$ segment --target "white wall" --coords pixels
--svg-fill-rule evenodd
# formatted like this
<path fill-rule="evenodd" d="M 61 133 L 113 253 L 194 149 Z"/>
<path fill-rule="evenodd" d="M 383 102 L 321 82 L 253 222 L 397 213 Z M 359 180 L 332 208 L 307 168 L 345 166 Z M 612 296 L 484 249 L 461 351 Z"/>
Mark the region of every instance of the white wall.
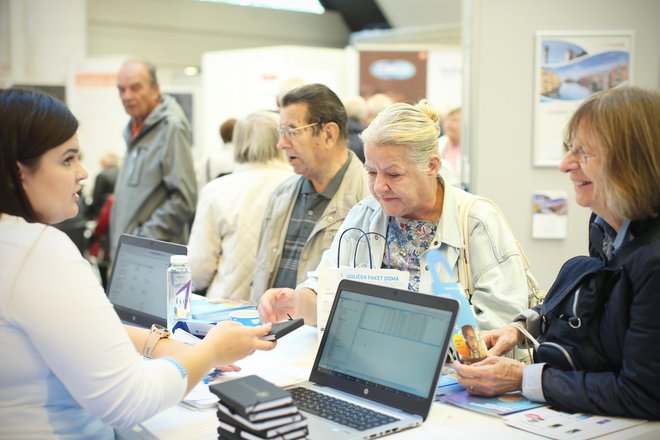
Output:
<path fill-rule="evenodd" d="M 660 27 L 657 22 L 660 15 L 660 2 L 656 0 L 555 0 L 546 2 L 523 0 L 469 0 L 468 11 L 474 12 L 470 22 L 473 29 L 464 29 L 467 40 L 466 60 L 469 64 L 469 114 L 462 115 L 469 131 L 473 173 L 473 191 L 498 201 L 527 253 L 533 270 L 543 287 L 549 287 L 562 263 L 572 256 L 587 253 L 587 224 L 589 211 L 576 205 L 573 199 L 573 191 L 566 177 L 556 169 L 532 168 L 532 138 L 534 70 L 534 38 L 536 30 L 593 30 L 632 30 L 636 31 L 633 52 L 634 85 L 656 89 L 660 83 Z M 565 240 L 533 240 L 531 234 L 531 198 L 534 190 L 563 190 L 569 193 L 568 235 Z"/>
<path fill-rule="evenodd" d="M 272 110 L 276 108 L 275 99 L 280 82 L 290 77 L 298 77 L 309 83 L 317 82 L 327 85 L 341 98 L 346 95 L 350 74 L 347 68 L 347 57 L 343 49 L 318 48 L 295 46 L 280 46 L 260 48 L 211 52 L 204 54 L 202 68 L 203 131 L 201 144 L 204 151 L 208 152 L 219 149 L 221 144 L 218 133 L 219 124 L 230 117 L 239 118 L 258 110 Z"/>
<path fill-rule="evenodd" d="M 67 76 L 70 62 L 84 56 L 86 52 L 86 0 L 9 0 L 8 7 L 5 0 L 2 13 L 9 13 L 9 44 L 3 40 L 2 44 L 8 52 L 3 55 L 4 61 L 8 63 L 0 68 L 0 83 L 9 83 L 51 85 L 63 85 Z"/>

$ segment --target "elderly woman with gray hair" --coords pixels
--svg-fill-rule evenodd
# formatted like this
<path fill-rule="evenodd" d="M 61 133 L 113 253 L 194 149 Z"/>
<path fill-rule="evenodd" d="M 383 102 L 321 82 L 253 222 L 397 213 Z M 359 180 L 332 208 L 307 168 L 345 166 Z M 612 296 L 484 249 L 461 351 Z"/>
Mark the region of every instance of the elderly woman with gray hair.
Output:
<path fill-rule="evenodd" d="M 416 105 L 398 103 L 390 105 L 376 117 L 362 134 L 365 146 L 365 168 L 369 178 L 370 196 L 353 207 L 335 237 L 330 249 L 325 252 L 319 267 L 336 267 L 337 263 L 348 266 L 373 264 L 374 268 L 391 268 L 410 272 L 409 290 L 432 294 L 430 268 L 426 260 L 426 252 L 438 248 L 457 274 L 463 235 L 457 213 L 460 205 L 473 201 L 468 215 L 469 251 L 474 292 L 470 299 L 480 327 L 488 329 L 500 327 L 527 307 L 528 287 L 523 260 L 516 241 L 506 223 L 494 206 L 463 191 L 445 183 L 439 175 L 441 161 L 438 151 L 439 116 L 428 100 L 422 100 Z M 316 276 L 312 276 L 294 289 L 282 289 L 263 296 L 258 307 L 262 320 L 275 322 L 290 316 L 302 316 L 309 323 L 316 322 L 316 292 L 320 283 Z M 358 228 L 366 233 L 378 233 L 386 240 L 370 238 L 370 254 L 361 234 L 342 233 L 352 228 Z"/>
<path fill-rule="evenodd" d="M 232 173 L 213 180 L 202 188 L 189 242 L 189 264 L 191 271 L 194 290 L 206 290 L 206 296 L 248 300 L 252 275 L 254 269 L 261 224 L 270 194 L 279 183 L 293 174 L 291 168 L 284 160 L 283 154 L 276 146 L 279 137 L 276 116 L 269 112 L 255 112 L 238 121 L 234 129 L 234 158 L 238 165 Z"/>

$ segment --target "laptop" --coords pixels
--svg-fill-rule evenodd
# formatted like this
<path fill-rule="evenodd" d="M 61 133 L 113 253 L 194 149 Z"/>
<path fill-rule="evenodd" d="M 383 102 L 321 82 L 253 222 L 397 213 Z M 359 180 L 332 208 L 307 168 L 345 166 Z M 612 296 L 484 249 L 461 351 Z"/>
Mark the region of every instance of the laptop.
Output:
<path fill-rule="evenodd" d="M 339 286 L 308 382 L 287 387 L 302 413 L 308 418 L 309 439 L 370 439 L 420 425 L 428 415 L 435 396 L 436 385 L 442 370 L 459 305 L 456 300 L 342 279 Z M 320 403 L 309 397 L 310 391 L 321 394 L 324 401 Z M 359 412 L 367 412 L 359 421 L 345 419 Z M 340 409 L 347 404 L 358 406 Z M 336 411 L 329 409 L 335 406 L 341 407 Z"/>
<path fill-rule="evenodd" d="M 118 246 L 113 261 L 112 269 L 108 284 L 107 294 L 117 313 L 123 322 L 147 328 L 154 324 L 166 326 L 167 322 L 167 270 L 170 264 L 170 255 L 187 255 L 187 246 L 153 239 L 124 234 L 119 237 Z"/>

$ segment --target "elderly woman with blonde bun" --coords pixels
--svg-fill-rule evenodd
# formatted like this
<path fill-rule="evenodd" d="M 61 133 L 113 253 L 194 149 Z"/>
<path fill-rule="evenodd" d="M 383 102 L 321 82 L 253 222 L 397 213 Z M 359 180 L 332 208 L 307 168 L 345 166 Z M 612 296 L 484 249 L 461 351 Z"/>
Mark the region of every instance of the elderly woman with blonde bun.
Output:
<path fill-rule="evenodd" d="M 390 105 L 376 117 L 361 135 L 365 145 L 365 168 L 369 178 L 370 196 L 353 207 L 335 237 L 330 249 L 325 252 L 319 267 L 336 267 L 338 252 L 340 265 L 353 266 L 354 261 L 369 268 L 370 257 L 361 234 L 341 233 L 352 228 L 358 228 L 367 233 L 378 233 L 387 239 L 370 239 L 371 260 L 374 268 L 392 268 L 410 272 L 409 290 L 431 294 L 431 275 L 426 260 L 426 252 L 438 248 L 457 274 L 458 259 L 463 240 L 457 212 L 458 206 L 469 201 L 473 196 L 444 182 L 439 175 L 441 160 L 438 153 L 439 115 L 426 99 L 415 105 L 397 103 Z M 494 206 L 480 199 L 472 204 L 468 217 L 470 260 L 474 290 L 471 303 L 479 324 L 483 328 L 498 328 L 526 308 L 528 288 L 522 258 L 509 228 Z M 311 276 L 295 289 L 263 296 L 258 307 L 263 321 L 279 321 L 289 314 L 304 317 L 307 322 L 316 322 L 316 293 L 319 283 L 318 277 Z"/>

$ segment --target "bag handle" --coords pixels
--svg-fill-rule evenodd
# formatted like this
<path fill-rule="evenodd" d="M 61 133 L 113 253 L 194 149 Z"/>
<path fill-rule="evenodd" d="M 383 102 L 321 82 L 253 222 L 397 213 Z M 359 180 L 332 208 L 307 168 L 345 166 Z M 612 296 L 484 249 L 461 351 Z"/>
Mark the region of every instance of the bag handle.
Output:
<path fill-rule="evenodd" d="M 467 294 L 468 300 L 471 300 L 474 289 L 469 257 L 469 230 L 468 226 L 469 214 L 474 203 L 478 200 L 488 203 L 494 208 L 505 228 L 507 228 L 514 240 L 520 256 L 522 260 L 527 280 L 528 286 L 532 293 L 536 302 L 542 302 L 544 295 L 536 279 L 530 270 L 529 260 L 519 242 L 515 237 L 507 220 L 498 205 L 488 198 L 473 195 L 467 201 L 458 205 L 458 217 L 461 230 L 463 247 L 460 252 L 459 265 L 459 281 L 461 281 Z"/>

